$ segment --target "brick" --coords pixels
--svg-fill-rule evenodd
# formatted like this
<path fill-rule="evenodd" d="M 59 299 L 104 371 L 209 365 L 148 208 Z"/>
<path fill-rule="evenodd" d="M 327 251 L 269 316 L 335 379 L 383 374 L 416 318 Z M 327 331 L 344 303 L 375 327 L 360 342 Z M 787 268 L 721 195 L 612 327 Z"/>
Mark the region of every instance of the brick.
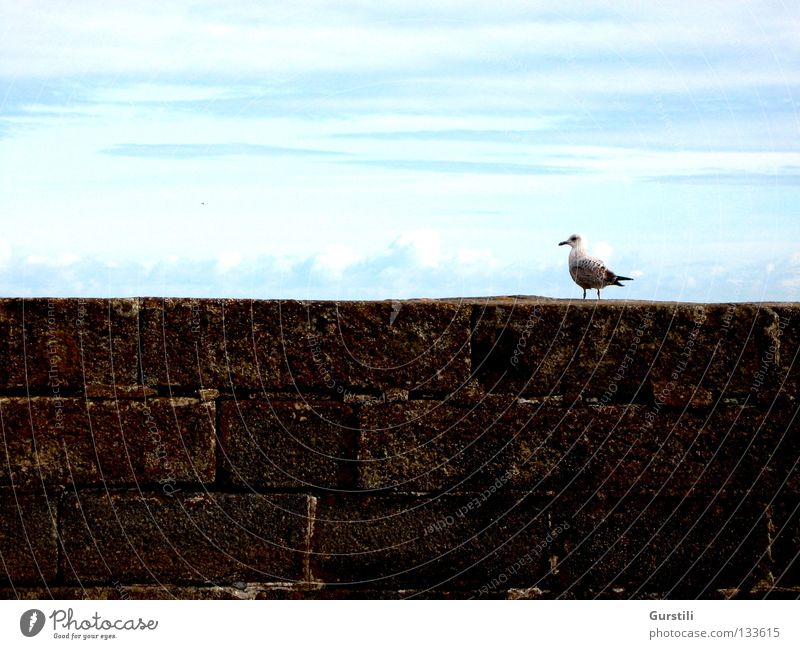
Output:
<path fill-rule="evenodd" d="M 646 498 L 631 496 L 624 499 L 596 499 L 575 511 L 566 503 L 559 502 L 553 509 L 553 516 L 567 519 L 571 528 L 553 544 L 555 567 L 551 577 L 536 585 L 584 598 L 621 588 L 635 599 L 648 592 L 661 592 L 668 598 L 711 597 L 719 588 L 750 588 L 767 578 L 770 564 L 765 556 L 768 542 L 765 506 L 749 499 L 713 499 Z"/>
<path fill-rule="evenodd" d="M 456 389 L 470 376 L 470 328 L 471 308 L 457 304 L 430 302 L 405 302 L 394 320 L 390 322 L 392 311 L 391 301 L 372 303 L 344 303 L 314 320 L 320 354 L 329 364 L 333 378 L 338 384 L 380 389 L 439 391 Z M 293 375 L 312 376 L 319 382 L 320 368 L 311 347 L 307 345 L 293 367 Z"/>
<path fill-rule="evenodd" d="M 752 407 L 727 406 L 710 411 L 657 409 L 652 406 L 607 406 L 588 409 L 582 417 L 585 427 L 586 460 L 571 488 L 571 492 L 590 494 L 600 490 L 607 495 L 623 495 L 629 492 L 682 496 L 693 494 L 742 493 L 754 490 L 763 493 L 771 493 L 782 485 L 786 490 L 797 489 L 800 481 L 787 479 L 800 453 L 799 423 L 789 410 L 778 410 L 768 413 Z"/>
<path fill-rule="evenodd" d="M 34 587 L 0 588 L 0 600 L 198 600 L 268 600 L 272 601 L 295 600 L 399 600 L 412 599 L 433 600 L 502 599 L 506 596 L 501 591 L 479 596 L 476 591 L 443 591 L 410 589 L 402 590 L 351 589 L 341 588 L 323 588 L 313 585 L 248 583 L 237 586 L 178 586 L 170 584 L 156 585 L 134 585 L 75 587 L 58 586 L 49 588 Z"/>
<path fill-rule="evenodd" d="M 219 397 L 220 393 L 217 389 L 199 389 L 198 392 L 198 397 L 201 401 L 206 402 L 215 400 Z"/>
<path fill-rule="evenodd" d="M 31 299 L 0 299 L 0 385 L 7 388 L 23 388 L 33 391 L 50 391 L 60 395 L 100 386 L 130 386 L 138 383 L 138 363 L 137 352 L 139 299 L 55 299 L 35 298 Z"/>
<path fill-rule="evenodd" d="M 365 489 L 384 489 L 409 492 L 479 492 L 494 485 L 496 490 L 567 494 L 578 499 L 597 492 L 620 495 L 630 492 L 668 495 L 707 494 L 783 489 L 785 493 L 798 493 L 800 477 L 793 469 L 800 456 L 800 422 L 793 410 L 777 408 L 768 413 L 754 407 L 724 406 L 711 412 L 685 411 L 642 405 L 585 406 L 566 408 L 550 404 L 494 404 L 488 400 L 479 405 L 456 407 L 433 401 L 364 406 L 361 411 L 360 486 Z"/>
<path fill-rule="evenodd" d="M 304 564 L 308 549 L 308 498 L 297 495 L 208 494 L 142 495 L 132 492 L 111 494 L 81 494 L 68 496 L 65 501 L 61 526 L 65 560 L 64 573 L 68 583 L 94 584 L 99 583 L 194 583 L 211 582 L 220 585 L 237 581 L 301 581 L 305 575 Z"/>
<path fill-rule="evenodd" d="M 469 375 L 470 308 L 446 303 L 409 302 L 390 325 L 391 302 L 325 302 L 145 299 L 142 306 L 142 352 L 144 381 L 148 385 L 176 385 L 231 390 L 238 386 L 258 389 L 309 388 L 344 397 L 350 388 L 447 390 L 457 388 Z"/>
<path fill-rule="evenodd" d="M 722 398 L 754 396 L 754 377 L 758 371 L 761 359 L 770 344 L 769 331 L 776 317 L 772 311 L 756 304 L 750 305 L 674 305 L 671 310 L 660 310 L 654 330 L 659 351 L 651 373 L 654 394 L 669 405 L 680 406 L 687 404 L 707 406 Z M 766 395 L 775 392 L 775 381 L 769 381 L 759 390 Z"/>
<path fill-rule="evenodd" d="M 179 586 L 171 584 L 155 585 L 132 585 L 76 587 L 59 586 L 48 588 L 34 587 L 0 588 L 0 600 L 18 599 L 23 600 L 183 600 L 392 600 L 415 599 L 457 600 L 473 598 L 475 594 L 469 591 L 460 592 L 405 590 L 367 590 L 336 588 L 321 588 L 315 585 L 254 583 L 226 586 Z M 502 598 L 502 594 L 494 592 L 492 599 Z"/>
<path fill-rule="evenodd" d="M 161 585 L 121 585 L 115 590 L 112 599 L 149 600 L 230 600 L 253 599 L 253 593 L 230 586 L 179 586 L 168 584 Z"/>
<path fill-rule="evenodd" d="M 220 414 L 222 473 L 224 483 L 249 487 L 286 488 L 353 488 L 355 473 L 355 422 L 351 408 L 340 403 L 330 402 L 286 401 L 239 401 L 223 401 Z"/>
<path fill-rule="evenodd" d="M 562 599 L 577 599 L 574 595 L 569 592 L 565 593 L 555 590 L 544 590 L 535 586 L 527 588 L 509 589 L 506 595 L 506 599 L 513 600 L 537 600 Z M 616 587 L 611 589 L 603 591 L 593 595 L 593 599 L 612 600 L 620 600 L 629 599 L 632 594 L 622 587 Z M 646 592 L 648 593 L 638 593 L 635 599 L 644 600 L 661 600 L 666 598 L 664 593 Z"/>
<path fill-rule="evenodd" d="M 268 309 L 265 315 L 259 303 L 246 301 L 170 299 L 147 298 L 142 301 L 141 318 L 141 346 L 143 379 L 146 385 L 168 385 L 207 389 L 229 389 L 232 384 L 254 387 L 280 383 L 280 359 L 271 353 L 271 338 L 264 340 L 254 325 L 267 315 L 269 324 L 274 320 Z M 273 329 L 272 338 L 277 335 Z"/>
<path fill-rule="evenodd" d="M 653 318 L 645 318 L 644 309 L 608 304 L 597 306 L 589 303 L 577 305 L 548 301 L 530 303 L 526 301 L 513 305 L 491 305 L 476 309 L 476 323 L 473 340 L 473 367 L 486 390 L 523 395 L 569 394 L 573 398 L 581 395 L 601 397 L 621 367 L 627 353 L 630 357 L 623 375 L 616 380 L 615 400 L 639 394 L 640 399 L 647 397 L 647 390 L 643 388 L 655 351 L 649 343 Z"/>
<path fill-rule="evenodd" d="M 170 600 L 224 600 L 253 599 L 256 591 L 250 589 L 244 590 L 226 586 L 179 586 L 167 584 L 157 585 L 118 585 L 81 587 L 73 586 L 58 586 L 46 588 L 38 587 L 32 588 L 28 587 L 0 589 L 0 600 L 18 599 L 23 600 Z"/>
<path fill-rule="evenodd" d="M 776 587 L 772 588 L 755 588 L 751 590 L 743 589 L 721 589 L 714 594 L 714 599 L 753 600 L 796 600 L 800 599 L 800 588 L 787 588 Z"/>
<path fill-rule="evenodd" d="M 33 454 L 31 434 L 20 419 L 20 412 L 14 406 L 14 400 L 0 398 L 0 484 L 19 484 L 22 480 L 29 481 L 34 474 L 29 470 L 33 465 Z"/>
<path fill-rule="evenodd" d="M 62 586 L 24 587 L 6 588 L 0 588 L 0 600 L 104 600 L 119 599 L 119 593 L 114 587 L 92 587 L 86 588 Z"/>
<path fill-rule="evenodd" d="M 11 480 L 22 487 L 35 486 L 111 484 L 142 482 L 212 482 L 215 475 L 215 405 L 187 398 L 113 401 L 108 400 L 90 401 L 75 398 L 55 399 L 42 397 L 0 399 L 5 437 L 9 440 L 8 457 L 11 475 L 4 475 L 0 468 L 0 478 Z"/>
<path fill-rule="evenodd" d="M 787 500 L 782 500 L 771 507 L 771 557 L 773 564 L 772 571 L 774 578 L 775 586 L 783 588 L 800 588 L 800 500 L 792 498 Z"/>
<path fill-rule="evenodd" d="M 400 600 L 410 599 L 421 600 L 463 600 L 475 597 L 475 591 L 448 591 L 421 589 L 392 590 L 388 589 L 327 587 L 310 589 L 293 587 L 275 587 L 258 590 L 254 599 L 259 600 Z M 494 599 L 500 599 L 501 595 L 495 594 Z"/>
<path fill-rule="evenodd" d="M 41 495 L 25 494 L 18 494 L 9 488 L 0 488 L 0 558 L 0 583 L 9 583 L 13 586 L 20 584 L 45 584 L 55 579 L 58 566 L 55 513 L 57 502 Z"/>
<path fill-rule="evenodd" d="M 693 305 L 494 298 L 485 300 L 408 301 L 393 315 L 392 303 L 157 299 L 127 300 L 0 300 L 0 566 L 0 598 L 178 599 L 633 598 L 793 598 L 799 589 L 800 445 L 798 406 L 800 307 L 796 304 Z M 158 433 L 151 435 L 146 403 Z"/>
<path fill-rule="evenodd" d="M 510 585 L 542 578 L 549 569 L 546 539 L 548 532 L 547 514 L 542 503 L 532 498 L 498 500 L 491 507 L 478 505 L 469 510 L 471 498 L 457 496 L 441 498 L 324 496 L 318 501 L 313 540 L 312 575 L 323 583 L 361 589 L 419 588 L 452 591 L 494 591 L 492 580 Z"/>
<path fill-rule="evenodd" d="M 546 492 L 562 488 L 571 481 L 584 462 L 583 426 L 572 411 L 549 406 L 496 404 L 487 402 L 469 407 L 453 407 L 441 402 L 430 401 L 364 406 L 361 415 L 360 468 L 361 486 L 366 489 L 391 489 L 408 492 L 483 492 L 488 489 L 488 495 L 516 490 Z"/>
<path fill-rule="evenodd" d="M 571 398 L 581 396 L 611 403 L 633 400 L 646 402 L 654 392 L 671 406 L 693 405 L 707 406 L 724 397 L 745 397 L 753 391 L 755 374 L 772 341 L 770 332 L 775 328 L 776 316 L 772 310 L 758 305 L 697 305 L 665 303 L 629 306 L 587 303 L 566 306 L 556 302 L 524 303 L 512 306 L 494 305 L 478 310 L 473 345 L 473 364 L 483 385 L 501 391 L 522 395 L 566 394 Z M 772 379 L 758 389 L 762 396 L 774 394 L 777 386 Z"/>
<path fill-rule="evenodd" d="M 771 370 L 770 377 L 779 390 L 782 398 L 794 402 L 800 390 L 800 305 L 794 304 L 776 304 L 769 307 L 775 314 L 775 323 L 769 332 L 777 350 L 774 366 L 768 366 L 768 371 Z M 768 362 L 769 357 L 763 359 Z"/>
<path fill-rule="evenodd" d="M 0 589 L 0 599 L 115 600 L 390 600 L 415 599 L 440 599 L 453 600 L 468 599 L 474 595 L 470 592 L 453 592 L 405 590 L 367 590 L 332 588 L 321 588 L 314 585 L 253 583 L 228 586 L 178 586 L 170 584 L 156 585 L 120 585 L 116 587 L 72 587 Z M 494 598 L 501 598 L 496 593 Z"/>

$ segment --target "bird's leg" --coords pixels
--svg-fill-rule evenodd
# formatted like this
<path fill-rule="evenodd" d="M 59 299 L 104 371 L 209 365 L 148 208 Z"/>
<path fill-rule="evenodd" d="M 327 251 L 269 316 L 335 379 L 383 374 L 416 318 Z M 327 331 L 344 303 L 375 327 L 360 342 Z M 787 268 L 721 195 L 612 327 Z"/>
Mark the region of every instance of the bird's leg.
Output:
<path fill-rule="evenodd" d="M 600 300 L 600 289 L 596 289 L 597 293 L 597 299 Z"/>
<path fill-rule="evenodd" d="M 583 292 L 583 299 L 586 299 L 586 290 L 584 287 Z"/>

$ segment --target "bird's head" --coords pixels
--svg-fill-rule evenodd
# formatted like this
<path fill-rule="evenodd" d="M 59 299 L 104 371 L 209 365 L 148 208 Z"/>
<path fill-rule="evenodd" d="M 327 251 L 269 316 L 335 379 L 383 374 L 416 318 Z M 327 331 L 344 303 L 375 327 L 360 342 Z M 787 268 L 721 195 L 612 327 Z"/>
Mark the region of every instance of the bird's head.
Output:
<path fill-rule="evenodd" d="M 582 238 L 580 234 L 573 234 L 566 240 L 559 243 L 559 245 L 568 245 L 572 248 L 578 248 L 582 246 Z"/>

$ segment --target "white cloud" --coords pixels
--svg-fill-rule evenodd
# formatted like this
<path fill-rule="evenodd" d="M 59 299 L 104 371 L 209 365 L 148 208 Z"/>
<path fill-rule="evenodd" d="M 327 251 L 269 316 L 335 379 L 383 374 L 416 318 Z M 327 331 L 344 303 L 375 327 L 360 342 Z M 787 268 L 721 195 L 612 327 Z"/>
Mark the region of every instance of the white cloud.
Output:
<path fill-rule="evenodd" d="M 608 263 L 609 263 L 613 256 L 614 250 L 612 246 L 607 241 L 599 241 L 590 248 L 590 253 L 595 256 Z"/>
<path fill-rule="evenodd" d="M 795 277 L 791 277 L 784 279 L 781 283 L 782 286 L 792 291 L 800 290 L 800 276 Z"/>
<path fill-rule="evenodd" d="M 324 274 L 329 274 L 335 277 L 340 277 L 343 271 L 348 267 L 360 260 L 360 257 L 352 247 L 339 244 L 333 244 L 325 247 L 323 251 L 315 256 L 314 261 L 314 269 Z"/>
<path fill-rule="evenodd" d="M 296 73 L 341 70 L 430 70 L 442 65 L 488 64 L 504 69 L 518 80 L 530 68 L 535 76 L 541 72 L 529 58 L 544 55 L 557 62 L 596 53 L 625 61 L 625 74 L 600 75 L 596 69 L 584 79 L 611 93 L 609 82 L 624 90 L 642 83 L 635 55 L 644 54 L 663 63 L 661 79 L 649 78 L 655 91 L 670 77 L 680 80 L 681 57 L 669 60 L 669 52 L 697 52 L 700 57 L 708 50 L 702 75 L 705 83 L 746 85 L 752 80 L 746 65 L 758 53 L 765 59 L 779 62 L 782 51 L 797 52 L 797 19 L 789 10 L 782 12 L 771 6 L 760 11 L 733 3 L 697 3 L 700 7 L 664 3 L 669 9 L 656 10 L 652 3 L 631 3 L 587 20 L 585 6 L 578 2 L 554 3 L 537 11 L 524 2 L 493 3 L 489 12 L 483 3 L 402 3 L 401 9 L 381 8 L 358 2 L 340 3 L 311 2 L 283 9 L 272 4 L 268 10 L 242 2 L 226 2 L 225 11 L 188 2 L 139 1 L 130 5 L 86 0 L 77 13 L 72 5 L 40 2 L 5 2 L 0 10 L 0 22 L 5 28 L 0 50 L 0 72 L 7 75 L 114 74 L 217 74 L 233 71 L 243 77 L 278 72 Z M 739 61 L 714 61 L 718 49 L 736 42 Z M 786 81 L 790 72 L 774 65 L 775 82 Z M 568 75 L 553 74 L 553 82 Z"/>
<path fill-rule="evenodd" d="M 72 265 L 80 261 L 80 256 L 76 254 L 72 253 L 62 253 L 56 257 L 53 261 L 54 265 L 63 267 Z"/>
<path fill-rule="evenodd" d="M 463 274 L 491 276 L 492 273 L 497 271 L 504 266 L 503 262 L 495 256 L 491 250 L 485 249 L 475 249 L 464 248 L 459 249 L 455 257 L 457 269 L 453 273 Z"/>
<path fill-rule="evenodd" d="M 434 267 L 438 266 L 442 258 L 440 239 L 438 233 L 432 230 L 415 230 L 403 233 L 398 239 L 398 245 L 409 247 L 414 253 L 420 264 L 425 267 Z"/>
<path fill-rule="evenodd" d="M 791 92 L 800 74 L 790 63 L 800 56 L 796 11 L 728 0 L 697 3 L 621 1 L 588 10 L 576 0 L 511 1 L 407 0 L 400 9 L 362 0 L 270 6 L 233 0 L 223 4 L 138 0 L 134 5 L 82 0 L 79 12 L 69 5 L 32 0 L 0 3 L 0 73 L 16 80 L 9 89 L 0 158 L 16 161 L 0 198 L 0 213 L 27 215 L 3 226 L 16 258 L 28 260 L 26 282 L 68 274 L 50 272 L 51 265 L 75 263 L 62 249 L 80 253 L 86 286 L 107 291 L 87 270 L 112 258 L 128 268 L 142 260 L 162 278 L 184 268 L 193 291 L 212 291 L 215 271 L 232 284 L 249 270 L 305 288 L 310 264 L 318 287 L 345 283 L 355 297 L 383 283 L 378 295 L 455 294 L 450 283 L 463 277 L 465 293 L 490 284 L 507 293 L 517 273 L 533 285 L 571 292 L 564 250 L 554 245 L 575 229 L 607 240 L 587 248 L 623 274 L 655 280 L 631 282 L 630 292 L 686 289 L 686 273 L 700 279 L 693 293 L 701 297 L 713 264 L 725 259 L 729 277 L 749 263 L 760 270 L 775 259 L 774 287 L 797 270 L 779 260 L 800 260 L 790 218 L 798 206 L 794 190 L 800 162 Z M 341 151 L 327 158 L 133 158 L 98 155 L 117 143 L 230 143 Z M 714 174 L 785 178 L 767 193 L 730 183 L 723 188 L 655 183 L 650 179 L 695 175 L 714 180 Z M 494 172 L 514 164 L 550 168 L 556 175 Z M 342 164 L 366 160 L 411 161 L 408 169 Z M 414 169 L 415 162 L 455 162 L 450 171 Z M 207 232 L 223 221 L 213 237 L 186 237 L 188 226 Z M 753 219 L 780 204 L 785 208 L 773 219 Z M 461 173 L 456 165 L 488 168 L 490 173 Z M 241 236 L 280 228 L 280 236 Z M 106 228 L 106 214 L 116 214 L 116 228 Z M 169 106 L 168 102 L 201 102 L 203 106 Z M 0 266 L 12 258 L 0 245 Z M 607 241 L 626 256 L 623 264 Z"/>
<path fill-rule="evenodd" d="M 792 151 L 702 151 L 698 150 L 666 151 L 660 149 L 600 146 L 532 146 L 527 149 L 531 158 L 537 162 L 557 164 L 561 166 L 607 174 L 619 174 L 642 177 L 675 176 L 687 176 L 691 174 L 704 174 L 713 182 L 716 174 L 759 174 L 779 178 L 785 170 L 796 173 L 800 166 L 800 153 Z"/>
<path fill-rule="evenodd" d="M 272 269 L 279 274 L 284 274 L 290 272 L 298 262 L 298 259 L 283 255 L 278 255 L 272 259 Z"/>
<path fill-rule="evenodd" d="M 25 259 L 26 263 L 32 265 L 63 267 L 71 266 L 81 260 L 79 255 L 71 253 L 61 253 L 52 257 L 36 254 L 28 255 Z"/>
<path fill-rule="evenodd" d="M 241 252 L 237 251 L 224 251 L 218 256 L 217 265 L 217 271 L 221 273 L 225 273 L 241 264 L 243 257 Z"/>
<path fill-rule="evenodd" d="M 126 84 L 120 83 L 119 85 L 100 87 L 91 92 L 91 100 L 98 102 L 117 102 L 121 103 L 150 102 L 210 101 L 225 99 L 245 97 L 256 89 L 249 90 L 245 87 L 235 90 L 229 87 L 196 84 L 142 83 Z"/>
<path fill-rule="evenodd" d="M 492 255 L 490 251 L 486 250 L 460 249 L 457 254 L 457 260 L 459 264 L 468 265 L 485 262 L 492 259 Z"/>
<path fill-rule="evenodd" d="M 11 247 L 9 243 L 4 239 L 0 237 L 0 269 L 4 269 L 9 265 L 11 258 Z"/>

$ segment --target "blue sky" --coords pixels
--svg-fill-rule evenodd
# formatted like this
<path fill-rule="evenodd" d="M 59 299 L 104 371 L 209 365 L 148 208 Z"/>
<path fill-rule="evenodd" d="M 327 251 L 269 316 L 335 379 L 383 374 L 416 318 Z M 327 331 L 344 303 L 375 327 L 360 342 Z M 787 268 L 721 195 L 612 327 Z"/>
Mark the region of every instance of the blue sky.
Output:
<path fill-rule="evenodd" d="M 579 297 L 567 273 L 567 250 L 556 243 L 579 231 L 615 272 L 637 278 L 624 289 L 608 288 L 606 298 L 714 301 L 800 300 L 800 6 L 786 2 L 437 2 L 410 0 L 385 6 L 369 1 L 274 3 L 230 2 L 33 2 L 0 3 L 0 295 L 98 296 L 159 295 L 223 297 L 358 299 L 515 294 Z"/>

